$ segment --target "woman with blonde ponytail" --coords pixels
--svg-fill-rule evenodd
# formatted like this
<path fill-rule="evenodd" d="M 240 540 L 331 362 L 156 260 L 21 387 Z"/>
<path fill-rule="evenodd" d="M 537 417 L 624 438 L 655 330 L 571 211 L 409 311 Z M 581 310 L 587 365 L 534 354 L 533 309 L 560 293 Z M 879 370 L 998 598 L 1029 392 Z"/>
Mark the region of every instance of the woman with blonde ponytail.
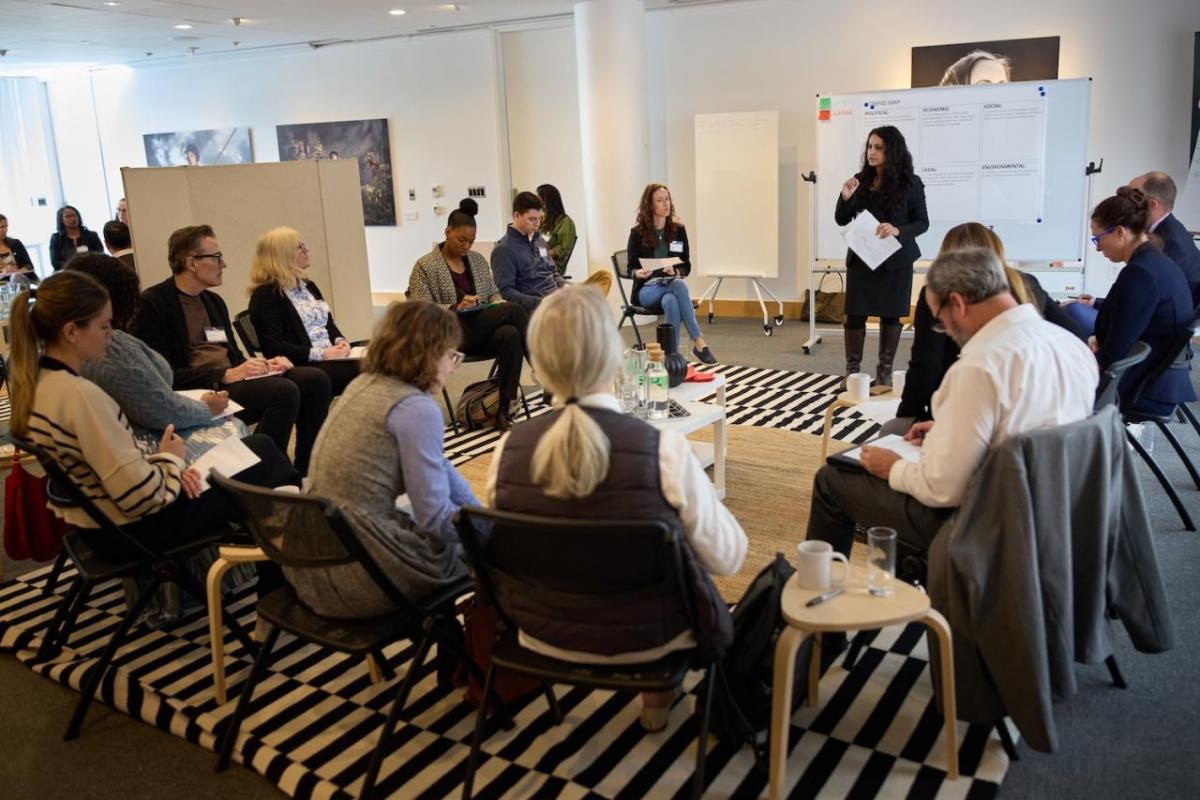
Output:
<path fill-rule="evenodd" d="M 103 358 L 113 335 L 112 308 L 106 289 L 92 277 L 79 271 L 60 271 L 45 279 L 38 288 L 19 293 L 10 311 L 12 431 L 17 440 L 30 442 L 44 450 L 110 520 L 134 536 L 163 545 L 180 543 L 205 535 L 236 516 L 218 491 L 201 493 L 200 475 L 184 464 L 185 442 L 167 425 L 155 454 L 146 456 L 137 445 L 128 422 L 113 398 L 79 374 L 84 362 Z M 254 435 L 243 440 L 261 462 L 237 475 L 240 480 L 267 486 L 300 483 L 296 472 L 268 438 Z M 95 521 L 80 507 L 57 508 L 53 511 L 78 528 L 97 528 Z"/>
<path fill-rule="evenodd" d="M 627 625 L 601 624 L 585 619 L 553 619 L 554 609 L 521 608 L 518 618 L 522 646 L 556 658 L 581 663 L 638 663 L 657 659 L 672 651 L 697 646 L 724 647 L 733 634 L 727 611 L 708 574 L 731 574 L 740 569 L 748 544 L 742 528 L 721 502 L 685 437 L 623 414 L 612 387 L 620 366 L 622 346 L 610 309 L 601 294 L 583 287 L 568 287 L 545 298 L 531 318 L 528 334 L 532 362 L 542 383 L 554 397 L 553 412 L 515 426 L 496 446 L 485 492 L 492 507 L 511 512 L 588 519 L 659 519 L 675 529 L 686 544 L 685 572 L 699 623 L 695 631 L 671 609 L 663 609 L 662 620 L 631 619 Z M 643 694 L 642 725 L 651 732 L 664 729 L 674 694 Z"/>

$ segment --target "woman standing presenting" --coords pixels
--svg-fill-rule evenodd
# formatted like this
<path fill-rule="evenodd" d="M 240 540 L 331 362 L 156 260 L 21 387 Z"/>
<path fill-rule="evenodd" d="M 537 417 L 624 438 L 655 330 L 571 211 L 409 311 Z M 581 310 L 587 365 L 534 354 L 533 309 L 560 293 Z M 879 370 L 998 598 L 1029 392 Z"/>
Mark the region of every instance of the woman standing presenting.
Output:
<path fill-rule="evenodd" d="M 880 222 L 875 233 L 881 238 L 895 236 L 902 247 L 872 271 L 852 249 L 846 254 L 847 280 L 845 338 L 847 375 L 859 372 L 865 343 L 867 316 L 879 316 L 881 321 L 876 384 L 891 386 L 893 361 L 901 333 L 900 317 L 909 314 L 912 289 L 913 264 L 921 255 L 915 239 L 929 227 L 923 183 L 913 172 L 912 160 L 901 132 L 892 125 L 873 129 L 867 138 L 862 171 L 844 183 L 835 211 L 835 222 L 841 226 L 847 225 L 859 214 L 867 210 Z"/>

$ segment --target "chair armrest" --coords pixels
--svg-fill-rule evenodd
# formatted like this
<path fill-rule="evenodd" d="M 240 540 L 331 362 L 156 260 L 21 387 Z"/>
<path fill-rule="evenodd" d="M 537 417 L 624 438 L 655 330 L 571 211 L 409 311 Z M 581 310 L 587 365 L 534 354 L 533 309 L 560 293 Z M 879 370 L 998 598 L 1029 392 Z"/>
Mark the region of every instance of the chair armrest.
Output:
<path fill-rule="evenodd" d="M 265 561 L 269 560 L 264 551 L 259 547 L 233 546 L 223 545 L 218 548 L 219 557 L 224 560 L 231 563 L 247 563 Z"/>

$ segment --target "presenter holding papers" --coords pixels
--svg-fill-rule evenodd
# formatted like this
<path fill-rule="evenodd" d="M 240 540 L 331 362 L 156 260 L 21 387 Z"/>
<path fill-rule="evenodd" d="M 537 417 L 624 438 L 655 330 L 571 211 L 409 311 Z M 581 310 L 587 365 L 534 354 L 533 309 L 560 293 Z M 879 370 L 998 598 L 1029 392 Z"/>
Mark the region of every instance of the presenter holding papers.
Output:
<path fill-rule="evenodd" d="M 847 375 L 859 372 L 865 343 L 867 316 L 878 316 L 881 320 L 879 354 L 876 376 L 877 385 L 890 386 L 893 362 L 901 331 L 900 317 L 909 315 L 914 261 L 921 256 L 915 239 L 929 227 L 923 182 L 913 172 L 912 159 L 901 132 L 892 125 L 871 130 L 865 147 L 862 170 L 843 184 L 835 211 L 835 220 L 839 226 L 848 226 L 847 279 L 845 338 Z M 873 230 L 863 228 L 872 221 L 876 223 Z"/>

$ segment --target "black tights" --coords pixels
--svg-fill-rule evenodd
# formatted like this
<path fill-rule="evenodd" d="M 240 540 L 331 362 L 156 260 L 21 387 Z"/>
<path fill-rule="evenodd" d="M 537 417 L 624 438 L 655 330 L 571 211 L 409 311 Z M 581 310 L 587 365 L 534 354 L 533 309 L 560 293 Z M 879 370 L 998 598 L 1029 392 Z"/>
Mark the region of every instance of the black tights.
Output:
<path fill-rule="evenodd" d="M 848 315 L 843 327 L 847 330 L 865 330 L 866 326 L 867 316 Z M 898 316 L 892 317 L 880 317 L 881 325 L 900 325 L 900 319 Z"/>

